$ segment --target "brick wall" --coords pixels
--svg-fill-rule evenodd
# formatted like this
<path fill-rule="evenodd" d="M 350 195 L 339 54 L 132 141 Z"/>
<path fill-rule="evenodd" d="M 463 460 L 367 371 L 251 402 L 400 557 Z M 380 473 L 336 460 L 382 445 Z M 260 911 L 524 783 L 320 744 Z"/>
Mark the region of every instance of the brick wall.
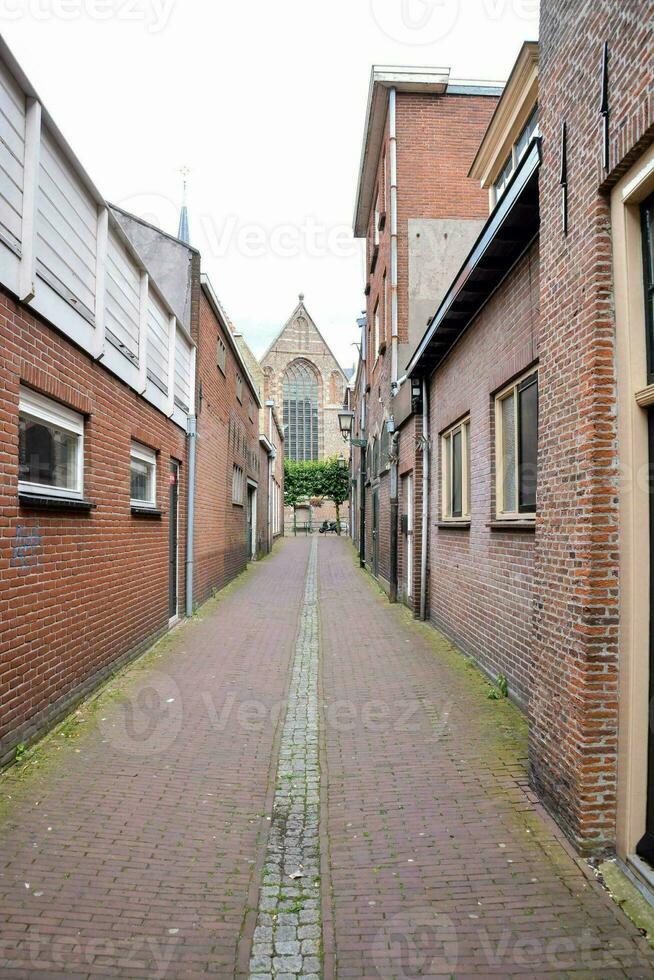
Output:
<path fill-rule="evenodd" d="M 540 435 L 538 522 L 536 541 L 536 656 L 531 708 L 532 721 L 531 762 L 536 787 L 579 846 L 591 850 L 612 848 L 615 838 L 619 584 L 618 577 L 617 443 L 609 201 L 601 186 L 612 184 L 654 135 L 654 45 L 652 41 L 653 3 L 600 0 L 590 3 L 544 0 L 541 6 L 540 115 L 544 154 L 541 176 L 541 411 L 547 422 Z M 600 69 L 603 42 L 610 44 L 611 161 L 609 174 L 601 172 Z M 568 126 L 569 235 L 561 234 L 558 136 L 564 119 Z"/>
<path fill-rule="evenodd" d="M 511 695 L 526 709 L 531 688 L 534 635 L 533 620 L 533 566 L 534 536 L 533 532 L 499 531 L 488 526 L 495 517 L 494 393 L 535 363 L 538 353 L 539 307 L 538 247 L 536 243 L 520 261 L 430 380 L 431 467 L 430 532 L 431 620 L 477 661 L 491 677 L 507 676 Z M 470 417 L 470 469 L 471 519 L 469 528 L 445 528 L 437 526 L 442 512 L 441 446 L 440 433 L 469 413 Z M 547 416 L 541 415 L 541 426 L 547 428 Z"/>
<path fill-rule="evenodd" d="M 220 589 L 244 568 L 248 559 L 246 546 L 247 494 L 245 490 L 243 507 L 232 503 L 233 465 L 237 464 L 258 483 L 263 507 L 267 507 L 267 468 L 262 464 L 259 440 L 257 407 L 250 408 L 251 392 L 226 336 L 205 295 L 199 295 L 198 380 L 202 390 L 202 398 L 198 400 L 196 470 L 194 600 L 197 605 Z M 227 347 L 225 374 L 216 363 L 217 339 L 220 334 Z M 242 376 L 242 403 L 238 401 L 236 391 L 237 372 Z"/>
<path fill-rule="evenodd" d="M 26 740 L 59 718 L 82 692 L 87 691 L 122 660 L 141 651 L 168 627 L 168 516 L 169 470 L 171 458 L 181 462 L 179 521 L 179 604 L 183 609 L 186 507 L 186 434 L 106 370 L 0 290 L 0 514 L 0 576 L 2 583 L 0 603 L 0 760 L 6 759 L 15 743 Z M 90 512 L 31 510 L 18 506 L 18 394 L 21 381 L 85 414 L 84 493 L 97 506 Z M 130 505 L 130 445 L 133 438 L 157 451 L 157 501 L 164 514 L 159 517 L 132 516 Z M 30 549 L 15 550 L 26 538 Z"/>
<path fill-rule="evenodd" d="M 398 185 L 398 335 L 400 344 L 408 341 L 408 223 L 410 218 L 487 218 L 488 196 L 475 181 L 468 178 L 468 172 L 497 101 L 495 97 L 397 93 L 396 109 Z M 367 378 L 370 388 L 367 401 L 367 437 L 370 443 L 375 436 L 380 437 L 386 419 L 394 413 L 391 394 L 390 205 L 390 153 L 387 123 L 377 168 L 377 183 L 380 188 L 380 210 L 388 209 L 386 223 L 379 237 L 379 254 L 374 273 L 367 275 L 370 291 L 367 301 Z M 387 582 L 390 575 L 390 495 L 389 478 L 380 478 L 379 573 Z M 367 536 L 366 555 L 369 565 L 372 559 L 372 487 L 367 487 Z M 403 441 L 401 452 L 414 469 L 422 463 L 415 458 L 415 441 L 412 437 Z M 373 212 L 369 218 L 367 242 L 367 268 L 369 272 L 374 244 L 374 216 Z M 374 349 L 374 310 L 379 309 L 381 352 Z M 419 595 L 419 558 L 414 591 Z M 384 278 L 388 282 L 388 303 L 384 294 Z M 421 493 L 420 479 L 415 481 L 416 490 Z M 416 497 L 416 515 L 421 508 Z M 387 187 L 384 204 L 384 181 Z M 417 540 L 415 553 L 420 554 Z M 399 548 L 404 547 L 399 535 Z"/>

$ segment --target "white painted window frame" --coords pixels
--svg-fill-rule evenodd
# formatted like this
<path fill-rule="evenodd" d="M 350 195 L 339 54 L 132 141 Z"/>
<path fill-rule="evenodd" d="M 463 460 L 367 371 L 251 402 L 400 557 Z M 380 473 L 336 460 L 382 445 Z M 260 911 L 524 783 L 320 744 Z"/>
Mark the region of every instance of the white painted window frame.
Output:
<path fill-rule="evenodd" d="M 515 470 L 516 506 L 519 507 L 519 451 L 518 438 L 519 428 L 518 405 L 518 389 L 521 384 L 530 377 L 538 375 L 538 368 L 531 367 L 496 394 L 494 399 L 495 413 L 495 484 L 496 491 L 495 510 L 495 519 L 504 521 L 517 520 L 524 522 L 535 522 L 535 514 L 517 510 L 504 510 L 505 489 L 504 484 L 504 458 L 502 412 L 502 404 L 512 393 L 515 400 L 514 424 L 515 428 Z"/>
<path fill-rule="evenodd" d="M 18 493 L 74 499 L 81 499 L 83 495 L 84 461 L 84 416 L 61 403 L 21 385 L 19 391 L 19 415 L 23 414 L 38 421 L 54 425 L 77 437 L 76 452 L 76 484 L 74 489 L 58 487 L 18 480 Z"/>
<path fill-rule="evenodd" d="M 470 435 L 470 413 L 445 430 L 441 435 L 441 521 L 455 524 L 470 523 L 471 505 L 469 461 L 471 440 Z M 454 435 L 461 431 L 461 445 L 462 459 L 461 463 L 462 483 L 462 515 L 456 517 L 452 515 L 453 485 L 453 472 L 451 447 Z"/>
<path fill-rule="evenodd" d="M 139 462 L 144 463 L 152 468 L 152 493 L 149 500 L 143 500 L 136 498 L 132 498 L 130 493 L 130 503 L 132 507 L 139 508 L 156 508 L 157 496 L 157 455 L 155 451 L 132 439 L 130 450 L 130 484 L 131 482 L 131 463 L 134 459 Z"/>

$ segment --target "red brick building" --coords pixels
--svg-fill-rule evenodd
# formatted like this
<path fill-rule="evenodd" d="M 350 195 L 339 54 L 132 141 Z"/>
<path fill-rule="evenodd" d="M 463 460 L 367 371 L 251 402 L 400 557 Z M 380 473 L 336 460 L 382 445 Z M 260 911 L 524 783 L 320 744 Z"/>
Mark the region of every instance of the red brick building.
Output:
<path fill-rule="evenodd" d="M 10 760 L 17 745 L 41 734 L 115 669 L 144 650 L 182 616 L 222 586 L 270 544 L 268 495 L 275 476 L 283 493 L 283 475 L 273 468 L 282 435 L 260 439 L 258 392 L 208 280 L 201 275 L 200 254 L 186 244 L 108 205 L 84 172 L 6 46 L 0 42 L 0 389 L 2 482 L 0 540 L 0 762 Z"/>
<path fill-rule="evenodd" d="M 450 78 L 449 69 L 374 68 L 371 76 L 354 221 L 355 236 L 366 238 L 367 306 L 362 351 L 365 362 L 360 369 L 361 398 L 355 401 L 358 429 L 366 433 L 365 478 L 360 476 L 360 450 L 354 451 L 353 472 L 364 485 L 357 488 L 358 499 L 365 501 L 365 563 L 392 595 L 398 593 L 417 613 L 425 602 L 421 584 L 422 526 L 422 452 L 415 453 L 422 423 L 414 417 L 410 387 L 397 385 L 422 334 L 436 295 L 443 291 L 482 225 L 487 212 L 487 196 L 467 174 L 502 87 L 487 83 L 460 83 Z M 391 529 L 398 526 L 392 499 L 400 494 L 402 506 L 398 545 L 391 542 Z M 389 423 L 399 434 L 399 447 L 391 438 Z M 397 482 L 398 493 L 391 494 L 391 484 Z"/>
<path fill-rule="evenodd" d="M 652 545 L 651 480 L 654 324 L 654 63 L 654 5 L 605 2 L 585 5 L 543 0 L 540 45 L 525 45 L 469 171 L 489 193 L 490 215 L 444 292 L 436 294 L 427 330 L 409 361 L 406 385 L 426 395 L 429 503 L 430 617 L 493 678 L 506 677 L 509 693 L 529 715 L 532 782 L 575 844 L 586 853 L 618 852 L 632 873 L 651 886 L 654 881 L 654 747 L 649 720 L 652 692 Z"/>

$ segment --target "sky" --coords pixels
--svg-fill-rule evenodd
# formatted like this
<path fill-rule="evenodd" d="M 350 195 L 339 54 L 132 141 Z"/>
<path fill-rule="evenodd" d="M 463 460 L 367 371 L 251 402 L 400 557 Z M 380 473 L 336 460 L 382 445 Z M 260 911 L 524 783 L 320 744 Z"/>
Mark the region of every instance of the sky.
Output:
<path fill-rule="evenodd" d="M 539 0 L 230 0 L 0 0 L 0 30 L 67 140 L 105 198 L 176 234 L 182 195 L 182 168 L 188 168 L 188 201 L 191 241 L 202 253 L 203 265 L 231 318 L 260 355 L 290 315 L 303 292 L 307 308 L 343 366 L 352 366 L 358 332 L 355 322 L 364 306 L 363 244 L 352 237 L 352 222 L 370 71 L 372 64 L 450 67 L 453 78 L 506 80 L 523 41 L 537 39 Z"/>

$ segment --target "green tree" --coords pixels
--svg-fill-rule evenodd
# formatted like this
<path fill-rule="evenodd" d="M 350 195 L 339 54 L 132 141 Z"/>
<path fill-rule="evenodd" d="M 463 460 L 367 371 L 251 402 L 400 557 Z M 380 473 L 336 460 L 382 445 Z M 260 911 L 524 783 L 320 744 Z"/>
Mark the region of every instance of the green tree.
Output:
<path fill-rule="evenodd" d="M 350 493 L 350 480 L 349 471 L 343 459 L 332 457 L 318 463 L 316 474 L 316 494 L 332 501 L 335 505 L 336 515 L 337 533 L 341 534 L 340 517 L 340 506 L 348 500 Z"/>
<path fill-rule="evenodd" d="M 319 497 L 331 500 L 335 504 L 337 531 L 340 535 L 340 507 L 348 499 L 350 491 L 349 470 L 337 456 L 325 460 L 296 462 L 285 459 L 285 486 L 284 493 L 286 505 L 294 507 L 294 531 L 295 529 L 295 508 L 300 501 L 313 497 Z"/>

